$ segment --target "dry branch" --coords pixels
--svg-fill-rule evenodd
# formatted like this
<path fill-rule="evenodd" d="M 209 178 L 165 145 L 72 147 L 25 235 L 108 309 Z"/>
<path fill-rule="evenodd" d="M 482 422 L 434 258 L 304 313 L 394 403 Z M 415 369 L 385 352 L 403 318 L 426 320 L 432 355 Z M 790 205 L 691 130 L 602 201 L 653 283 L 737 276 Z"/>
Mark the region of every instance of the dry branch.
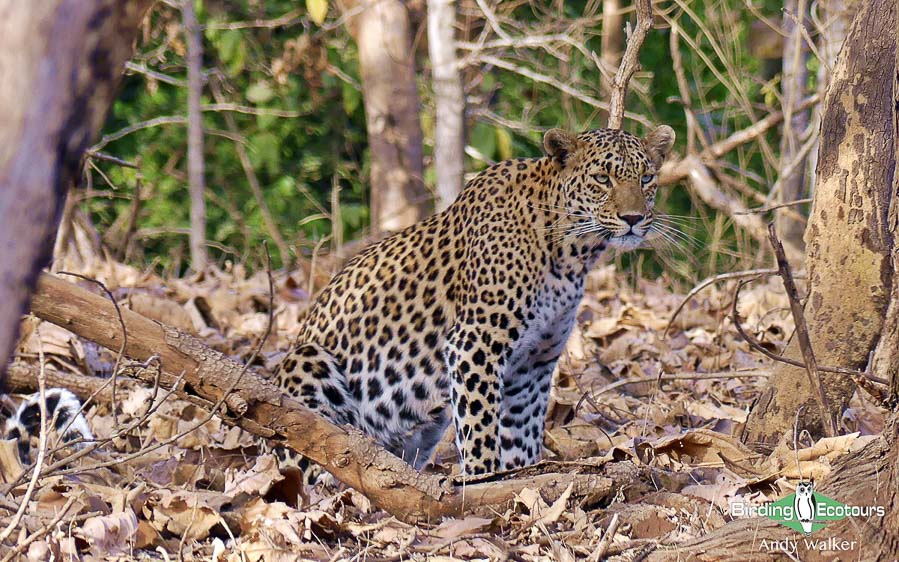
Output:
<path fill-rule="evenodd" d="M 663 184 L 672 183 L 680 179 L 689 179 L 689 185 L 693 192 L 709 206 L 726 214 L 738 226 L 742 228 L 754 238 L 760 242 L 767 242 L 767 232 L 764 221 L 758 216 L 749 212 L 749 208 L 741 201 L 731 196 L 720 189 L 710 169 L 699 155 L 688 155 L 672 167 L 664 166 L 660 180 Z M 786 253 L 790 259 L 802 259 L 803 251 L 792 244 L 786 243 Z M 714 153 L 714 145 L 705 153 Z"/>
<path fill-rule="evenodd" d="M 511 500 L 523 487 L 539 488 L 548 496 L 560 494 L 569 483 L 574 483 L 574 490 L 593 497 L 603 497 L 639 479 L 639 469 L 626 463 L 592 468 L 579 463 L 581 475 L 564 465 L 554 473 L 542 474 L 532 466 L 526 474 L 538 474 L 511 480 L 492 479 L 455 488 L 445 477 L 420 473 L 376 444 L 373 440 L 353 428 L 336 426 L 303 407 L 260 376 L 205 345 L 197 339 L 152 321 L 130 310 L 121 310 L 128 335 L 125 355 L 138 360 L 145 360 L 154 355 L 158 357 L 165 372 L 183 376 L 184 390 L 203 400 L 214 403 L 223 400 L 228 389 L 234 389 L 226 403 L 229 409 L 223 419 L 253 433 L 295 450 L 320 464 L 339 480 L 363 493 L 377 506 L 406 521 L 423 521 L 475 511 Z M 118 316 L 110 301 L 79 287 L 44 273 L 39 280 L 31 310 L 36 316 L 65 328 L 84 338 L 115 350 L 123 343 Z"/>
<path fill-rule="evenodd" d="M 796 329 L 797 340 L 805 363 L 811 387 L 815 389 L 816 397 L 822 418 L 825 422 L 823 424 L 828 437 L 835 437 L 838 433 L 835 419 L 831 414 L 810 340 L 808 329 L 805 319 L 803 307 L 801 303 L 789 263 L 786 257 L 783 246 L 777 236 L 774 223 L 768 225 L 769 239 L 777 261 L 779 273 L 784 283 Z"/>
<path fill-rule="evenodd" d="M 614 77 L 609 105 L 609 118 L 607 128 L 620 129 L 623 120 L 627 87 L 632 76 L 639 66 L 638 55 L 645 39 L 653 25 L 653 18 L 651 0 L 636 0 L 637 24 L 635 30 L 628 39 L 627 46 L 621 63 Z"/>

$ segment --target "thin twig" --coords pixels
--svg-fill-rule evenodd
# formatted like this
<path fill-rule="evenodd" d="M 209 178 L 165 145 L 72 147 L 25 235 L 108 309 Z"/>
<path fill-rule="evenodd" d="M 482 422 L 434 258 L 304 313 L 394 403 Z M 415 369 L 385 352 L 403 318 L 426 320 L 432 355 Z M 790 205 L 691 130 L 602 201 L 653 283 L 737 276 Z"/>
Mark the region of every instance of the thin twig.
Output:
<path fill-rule="evenodd" d="M 285 269 L 289 269 L 293 261 L 289 248 L 278 227 L 270 211 L 255 170 L 245 147 L 239 143 L 235 143 L 234 147 L 253 195 L 256 201 L 264 223 L 278 250 L 282 265 Z M 230 105 L 224 102 L 224 97 L 220 83 L 216 80 L 210 80 L 210 87 L 218 106 Z M 224 113 L 226 125 L 231 132 L 238 132 L 237 125 L 232 115 Z"/>
<path fill-rule="evenodd" d="M 98 151 L 89 151 L 84 155 L 87 157 L 96 160 L 106 161 L 120 166 L 135 169 L 139 169 L 139 166 L 136 164 L 111 155 Z"/>
<path fill-rule="evenodd" d="M 119 305 L 111 291 L 101 281 L 76 273 L 64 271 L 60 271 L 59 274 L 73 276 L 95 284 L 104 292 L 113 305 L 116 311 L 122 335 L 122 343 L 117 353 L 111 378 L 111 409 L 114 425 L 114 427 L 118 427 L 117 406 L 116 389 L 117 391 L 117 380 L 120 367 L 128 341 L 127 329 Z M 86 401 L 82 406 L 82 411 L 87 405 Z M 76 419 L 73 417 L 70 424 Z"/>
<path fill-rule="evenodd" d="M 653 25 L 652 5 L 650 0 L 636 0 L 637 21 L 636 30 L 629 36 L 623 58 L 613 80 L 609 108 L 608 128 L 619 129 L 623 120 L 627 87 L 631 78 L 639 66 L 638 55 L 645 39 Z"/>
<path fill-rule="evenodd" d="M 619 513 L 616 512 L 613 516 L 606 530 L 596 548 L 588 558 L 588 562 L 596 562 L 603 560 L 609 547 L 610 546 L 619 525 Z"/>
<path fill-rule="evenodd" d="M 9 524 L 0 534 L 0 543 L 4 542 L 11 534 L 19 524 L 33 495 L 37 482 L 40 478 L 47 449 L 48 429 L 45 375 L 45 358 L 42 340 L 40 336 L 39 327 L 35 327 L 35 332 L 37 336 L 39 357 L 39 370 L 38 374 L 39 394 L 40 426 L 38 455 L 34 466 L 32 475 L 18 509 Z"/>
<path fill-rule="evenodd" d="M 610 110 L 610 104 L 588 95 L 550 76 L 542 74 L 525 67 L 516 65 L 494 56 L 487 55 L 481 58 L 482 63 L 492 65 L 515 73 L 530 79 L 553 87 L 565 94 L 596 108 L 608 111 Z M 644 116 L 626 111 L 622 115 L 645 126 L 650 126 L 651 122 Z"/>
<path fill-rule="evenodd" d="M 805 198 L 768 206 L 758 207 L 735 213 L 743 215 L 748 214 L 759 214 L 783 208 L 810 203 L 814 200 L 811 198 Z"/>
<path fill-rule="evenodd" d="M 71 495 L 53 519 L 47 524 L 40 529 L 33 533 L 23 540 L 18 542 L 15 547 L 6 554 L 0 562 L 9 562 L 25 551 L 31 543 L 52 531 L 67 514 L 72 505 L 79 499 L 77 495 Z"/>
<path fill-rule="evenodd" d="M 789 263 L 786 257 L 782 244 L 777 236 L 774 223 L 768 225 L 769 240 L 774 251 L 780 275 L 783 281 L 789 301 L 796 329 L 797 340 L 805 363 L 811 386 L 815 391 L 822 421 L 825 431 L 829 437 L 835 437 L 838 433 L 836 421 L 832 415 L 810 339 L 802 305 L 798 293 Z"/>
<path fill-rule="evenodd" d="M 685 380 L 725 380 L 739 378 L 767 378 L 771 373 L 755 369 L 754 370 L 742 372 L 741 371 L 710 373 L 694 373 L 664 374 L 617 381 L 604 386 L 593 394 L 598 395 L 615 389 L 624 386 L 632 384 L 642 384 L 654 382 Z"/>
<path fill-rule="evenodd" d="M 298 111 L 273 108 L 253 107 L 230 103 L 219 102 L 214 104 L 205 104 L 200 107 L 201 111 L 206 112 L 228 112 L 241 113 L 251 115 L 280 117 L 287 118 L 297 118 L 308 114 Z"/>
<path fill-rule="evenodd" d="M 125 64 L 126 72 L 130 72 L 144 75 L 157 81 L 180 87 L 187 87 L 187 82 L 183 80 L 152 70 L 144 63 L 140 64 L 130 61 Z"/>
<path fill-rule="evenodd" d="M 214 22 L 205 24 L 201 29 L 208 30 L 237 30 L 255 28 L 260 28 L 271 29 L 293 25 L 302 21 L 302 16 L 305 10 L 295 9 L 277 18 L 266 20 L 262 19 L 258 19 L 250 21 L 222 23 Z"/>
<path fill-rule="evenodd" d="M 708 286 L 721 281 L 739 279 L 777 273 L 778 269 L 754 269 L 720 274 L 706 279 L 701 282 L 690 291 L 674 311 L 663 333 L 663 337 L 667 337 L 669 331 L 677 317 L 687 303 L 701 291 Z"/>
<path fill-rule="evenodd" d="M 800 368 L 805 369 L 806 367 L 804 363 L 789 358 L 770 351 L 744 329 L 739 319 L 737 308 L 740 292 L 745 285 L 756 279 L 739 280 L 732 303 L 732 320 L 737 331 L 744 340 L 755 350 L 775 361 L 791 365 Z M 857 376 L 876 384 L 885 385 L 889 384 L 886 380 L 869 373 L 846 368 L 817 365 L 817 371 L 841 374 L 852 377 L 855 382 Z"/>

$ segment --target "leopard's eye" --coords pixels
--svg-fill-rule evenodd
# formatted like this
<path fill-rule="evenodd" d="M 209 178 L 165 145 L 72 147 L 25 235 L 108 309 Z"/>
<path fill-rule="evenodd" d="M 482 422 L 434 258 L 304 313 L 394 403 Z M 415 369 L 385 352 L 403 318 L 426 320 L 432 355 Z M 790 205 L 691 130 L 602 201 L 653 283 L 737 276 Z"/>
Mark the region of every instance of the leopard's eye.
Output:
<path fill-rule="evenodd" d="M 653 174 L 644 174 L 641 178 L 641 183 L 642 185 L 646 185 L 653 181 L 657 175 Z"/>
<path fill-rule="evenodd" d="M 608 175 L 602 174 L 594 174 L 592 177 L 599 183 L 603 185 L 610 185 L 611 181 Z"/>

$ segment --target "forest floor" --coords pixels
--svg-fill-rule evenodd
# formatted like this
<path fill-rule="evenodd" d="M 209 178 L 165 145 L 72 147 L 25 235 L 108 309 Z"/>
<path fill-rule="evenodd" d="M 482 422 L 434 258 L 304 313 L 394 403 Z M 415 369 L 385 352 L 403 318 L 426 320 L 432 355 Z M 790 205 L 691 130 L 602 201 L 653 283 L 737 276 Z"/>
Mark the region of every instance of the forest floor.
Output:
<path fill-rule="evenodd" d="M 649 479 L 600 498 L 578 496 L 570 488 L 556 500 L 546 501 L 538 489 L 524 489 L 514 501 L 478 515 L 411 526 L 375 508 L 358 492 L 324 484 L 303 488 L 298 502 L 295 481 L 283 480 L 271 455 L 259 455 L 257 438 L 212 418 L 196 405 L 148 387 L 120 390 L 114 415 L 109 403 L 90 404 L 86 411 L 97 440 L 105 440 L 125 426 L 131 429 L 83 458 L 49 470 L 39 479 L 21 520 L 13 515 L 26 494 L 25 475 L 15 488 L 0 483 L 0 559 L 63 560 L 207 560 L 223 561 L 354 560 L 567 560 L 633 559 L 653 548 L 674 545 L 706 533 L 730 520 L 728 503 L 736 499 L 758 504 L 791 493 L 798 478 L 823 478 L 835 458 L 863 445 L 881 431 L 885 413 L 858 395 L 842 420 L 848 435 L 813 442 L 801 438 L 767 458 L 753 453 L 737 439 L 749 409 L 772 366 L 739 337 L 730 314 L 736 281 L 714 282 L 691 299 L 670 322 L 685 296 L 664 279 L 634 282 L 608 265 L 595 268 L 551 397 L 545 458 L 596 466 L 622 462 L 637 465 Z M 272 317 L 273 329 L 256 362 L 271 366 L 288 346 L 313 292 L 327 281 L 327 273 L 310 274 L 310 263 L 288 274 L 275 273 L 274 315 L 270 316 L 267 273 L 248 276 L 240 265 L 189 279 L 164 279 L 118 263 L 92 258 L 70 268 L 104 283 L 123 306 L 188 332 L 240 362 L 250 358 Z M 116 354 L 80 339 L 51 323 L 25 320 L 17 360 L 37 367 L 43 354 L 46 369 L 109 376 L 116 363 Z M 764 277 L 743 289 L 738 306 L 744 328 L 771 350 L 781 350 L 794 330 L 787 301 L 778 279 Z M 458 461 L 448 435 L 429 469 L 452 474 Z M 0 477 L 13 481 L 22 469 L 8 445 L 0 449 Z"/>

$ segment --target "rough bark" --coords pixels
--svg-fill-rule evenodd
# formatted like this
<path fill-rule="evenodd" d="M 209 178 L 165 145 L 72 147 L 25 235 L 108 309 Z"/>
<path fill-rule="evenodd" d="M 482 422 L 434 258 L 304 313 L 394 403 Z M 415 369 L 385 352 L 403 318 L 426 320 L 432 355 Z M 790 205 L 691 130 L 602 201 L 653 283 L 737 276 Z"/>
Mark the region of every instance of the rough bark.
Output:
<path fill-rule="evenodd" d="M 821 58 L 817 75 L 817 88 L 820 98 L 824 98 L 830 83 L 831 77 L 840 51 L 843 45 L 850 26 L 861 4 L 860 0 L 819 0 L 818 5 L 818 13 L 819 19 L 822 23 L 819 29 L 818 46 L 818 53 Z M 816 182 L 816 171 L 820 138 L 809 152 L 807 172 L 809 189 L 813 189 Z M 813 109 L 816 119 L 821 111 L 820 103 Z"/>
<path fill-rule="evenodd" d="M 423 182 L 422 136 L 419 118 L 419 101 L 416 83 L 415 63 L 411 40 L 412 34 L 408 11 L 400 0 L 344 0 L 340 2 L 342 13 L 348 16 L 347 27 L 357 44 L 361 72 L 371 166 L 370 180 L 372 228 L 374 234 L 401 230 L 426 216 L 429 198 Z"/>
<path fill-rule="evenodd" d="M 49 259 L 61 204 L 68 188 L 76 176 L 82 154 L 101 126 L 120 79 L 124 63 L 129 58 L 136 29 L 152 0 L 115 1 L 111 0 L 46 0 L 39 2 L 0 0 L 0 99 L 3 109 L 0 113 L 0 287 L 0 374 L 4 369 L 16 336 L 19 317 L 26 307 L 28 296 L 39 271 Z"/>
<path fill-rule="evenodd" d="M 786 37 L 784 43 L 781 86 L 785 118 L 780 147 L 780 162 L 779 193 L 775 194 L 775 203 L 787 203 L 803 198 L 805 190 L 805 158 L 800 156 L 801 136 L 808 126 L 809 118 L 809 110 L 797 110 L 797 106 L 806 96 L 808 46 L 802 36 L 802 27 L 796 24 L 806 21 L 807 0 L 787 0 L 784 5 L 783 24 L 783 31 Z M 801 249 L 803 245 L 804 224 L 788 214 L 779 213 L 775 221 L 780 238 Z"/>
<path fill-rule="evenodd" d="M 128 335 L 124 354 L 142 362 L 156 355 L 164 372 L 164 384 L 183 376 L 180 392 L 212 404 L 223 403 L 226 409 L 223 420 L 296 451 L 319 463 L 339 480 L 364 494 L 378 507 L 408 522 L 434 521 L 442 516 L 459 516 L 466 513 L 489 511 L 510 500 L 525 487 L 540 489 L 549 500 L 556 498 L 572 483 L 574 494 L 597 501 L 633 487 L 646 487 L 645 474 L 630 462 L 591 466 L 582 460 L 577 463 L 546 463 L 541 467 L 528 467 L 509 474 L 511 479 L 504 480 L 494 474 L 471 480 L 456 488 L 443 476 L 420 473 L 376 444 L 371 438 L 350 427 L 338 427 L 300 405 L 258 374 L 206 346 L 198 340 L 124 308 L 121 318 Z M 33 314 L 108 348 L 117 350 L 123 347 L 119 316 L 111 302 L 80 287 L 46 274 L 40 277 L 32 303 Z M 81 379 L 77 381 L 81 393 L 100 386 Z"/>
<path fill-rule="evenodd" d="M 465 107 L 463 89 L 455 49 L 455 9 L 451 0 L 428 0 L 428 45 L 432 68 L 432 77 L 436 108 L 434 161 L 437 181 L 437 211 L 444 209 L 453 202 L 463 186 L 464 160 L 464 113 Z"/>
<path fill-rule="evenodd" d="M 810 330 L 810 337 L 819 363 L 862 369 L 881 332 L 892 275 L 890 260 L 891 237 L 887 218 L 894 167 L 893 86 L 895 42 L 895 0 L 877 0 L 864 7 L 853 24 L 838 61 L 824 107 L 815 199 L 806 235 L 809 294 L 805 314 Z M 805 370 L 780 363 L 775 370 L 765 390 L 752 409 L 742 438 L 750 445 L 762 448 L 772 446 L 793 426 L 797 413 L 802 409 L 801 427 L 820 435 L 820 420 Z M 848 376 L 825 373 L 822 379 L 833 414 L 838 420 L 855 388 Z M 800 356 L 795 341 L 785 353 L 795 359 Z"/>
<path fill-rule="evenodd" d="M 188 104 L 188 172 L 191 207 L 190 212 L 190 236 L 191 268 L 195 271 L 204 271 L 207 262 L 206 243 L 205 167 L 203 148 L 204 144 L 201 103 L 203 86 L 202 63 L 203 54 L 202 35 L 195 11 L 193 0 L 183 0 L 182 13 L 187 46 Z"/>
<path fill-rule="evenodd" d="M 871 373 L 891 382 L 888 400 L 895 410 L 899 404 L 899 274 L 899 247 L 897 243 L 899 239 L 899 174 L 894 173 L 888 218 L 889 230 L 893 244 L 890 258 L 893 274 L 889 294 L 889 302 L 880 337 L 871 360 Z M 893 75 L 893 99 L 899 99 L 899 71 Z M 899 131 L 899 109 L 894 104 L 893 121 L 894 131 Z M 899 156 L 899 134 L 894 139 L 894 157 Z M 895 33 L 897 46 L 899 46 L 899 21 Z M 899 69 L 899 47 L 896 52 L 896 68 Z"/>

